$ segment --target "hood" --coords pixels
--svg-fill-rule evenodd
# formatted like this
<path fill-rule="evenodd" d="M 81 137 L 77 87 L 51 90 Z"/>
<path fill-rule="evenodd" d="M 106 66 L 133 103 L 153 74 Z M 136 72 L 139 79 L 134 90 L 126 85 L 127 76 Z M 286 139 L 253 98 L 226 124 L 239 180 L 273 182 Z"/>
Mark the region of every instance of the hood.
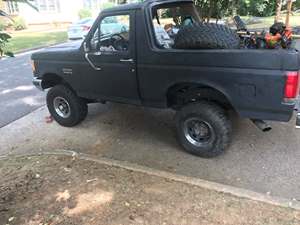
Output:
<path fill-rule="evenodd" d="M 80 49 L 82 42 L 82 40 L 78 40 L 80 41 L 65 42 L 67 43 L 60 44 L 50 47 L 46 48 L 42 50 L 32 54 L 31 58 L 34 60 L 57 60 L 66 59 L 66 57 L 71 56 L 70 58 L 74 58 L 75 55 L 79 53 L 80 53 Z"/>

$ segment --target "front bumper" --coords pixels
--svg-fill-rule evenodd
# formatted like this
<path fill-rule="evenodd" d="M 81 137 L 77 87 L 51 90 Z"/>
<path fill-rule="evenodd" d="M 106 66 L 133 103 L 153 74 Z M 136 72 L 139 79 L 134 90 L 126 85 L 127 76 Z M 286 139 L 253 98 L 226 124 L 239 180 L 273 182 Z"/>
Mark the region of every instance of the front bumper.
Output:
<path fill-rule="evenodd" d="M 40 90 L 43 91 L 44 89 L 42 85 L 42 80 L 34 77 L 32 81 L 33 85 Z"/>

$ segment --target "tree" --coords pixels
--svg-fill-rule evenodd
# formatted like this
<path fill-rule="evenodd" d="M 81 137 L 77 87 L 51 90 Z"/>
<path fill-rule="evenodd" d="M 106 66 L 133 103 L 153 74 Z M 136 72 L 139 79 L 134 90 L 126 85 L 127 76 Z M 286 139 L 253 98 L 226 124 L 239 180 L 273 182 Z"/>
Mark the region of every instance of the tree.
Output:
<path fill-rule="evenodd" d="M 13 53 L 5 50 L 5 47 L 11 37 L 10 35 L 4 32 L 3 31 L 2 33 L 0 29 L 0 60 L 2 56 L 5 55 L 9 56 L 13 56 Z M 4 17 L 8 17 L 9 19 L 8 13 L 7 15 L 4 11 L 0 10 L 0 16 Z"/>
<path fill-rule="evenodd" d="M 210 18 L 214 18 L 219 19 L 228 14 L 229 14 L 229 9 L 232 8 L 228 6 L 232 3 L 232 0 L 195 0 L 195 3 L 196 5 L 201 18 L 204 22 L 206 19 L 209 23 Z"/>
<path fill-rule="evenodd" d="M 237 0 L 232 0 L 231 7 L 232 5 L 232 16 L 236 16 L 238 11 L 239 6 L 239 2 L 241 1 Z"/>
<path fill-rule="evenodd" d="M 280 21 L 281 12 L 282 6 L 282 0 L 276 0 L 276 11 L 275 18 L 274 22 L 276 23 Z"/>
<path fill-rule="evenodd" d="M 5 48 L 11 37 L 10 35 L 4 32 L 1 32 L 1 29 L 0 31 L 0 60 L 3 55 L 4 55 L 8 56 L 13 57 L 13 53 L 9 51 L 8 52 Z M 30 2 L 34 0 L 9 0 L 12 1 L 22 3 L 28 4 L 28 5 L 37 10 L 36 6 L 32 3 Z M 7 13 L 6 13 L 2 10 L 0 10 L 0 16 L 10 18 L 12 20 Z M 2 1 L 6 1 L 8 0 L 4 0 Z"/>
<path fill-rule="evenodd" d="M 86 8 L 82 8 L 84 9 L 80 9 L 78 13 L 79 18 L 82 19 L 92 17 L 92 13 L 91 10 L 90 10 Z"/>
<path fill-rule="evenodd" d="M 287 10 L 286 21 L 285 25 L 288 26 L 289 26 L 290 16 L 292 9 L 292 0 L 288 0 L 287 3 Z"/>

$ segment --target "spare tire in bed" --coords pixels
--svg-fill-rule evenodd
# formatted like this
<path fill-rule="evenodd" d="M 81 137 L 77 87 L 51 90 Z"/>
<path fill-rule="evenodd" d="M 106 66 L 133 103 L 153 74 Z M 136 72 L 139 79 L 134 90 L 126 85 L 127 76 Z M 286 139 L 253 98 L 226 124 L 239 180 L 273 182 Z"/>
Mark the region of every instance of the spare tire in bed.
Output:
<path fill-rule="evenodd" d="M 181 49 L 236 49 L 240 47 L 240 40 L 236 32 L 231 29 L 227 26 L 217 24 L 205 23 L 193 23 L 195 24 L 188 25 L 181 28 L 175 37 L 174 48 Z"/>

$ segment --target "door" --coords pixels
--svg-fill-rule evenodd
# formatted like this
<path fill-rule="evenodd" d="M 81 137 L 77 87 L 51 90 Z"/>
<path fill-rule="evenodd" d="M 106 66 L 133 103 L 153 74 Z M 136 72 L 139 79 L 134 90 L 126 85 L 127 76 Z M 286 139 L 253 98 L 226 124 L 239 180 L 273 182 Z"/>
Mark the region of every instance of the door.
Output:
<path fill-rule="evenodd" d="M 88 95 L 101 100 L 110 100 L 120 102 L 136 104 L 140 104 L 140 99 L 138 89 L 136 66 L 134 20 L 134 12 L 121 12 L 123 13 L 103 16 L 97 21 L 97 27 L 92 34 L 90 34 L 86 44 L 88 47 L 85 54 L 86 63 L 82 72 L 82 84 L 86 87 L 84 88 L 88 93 Z"/>

